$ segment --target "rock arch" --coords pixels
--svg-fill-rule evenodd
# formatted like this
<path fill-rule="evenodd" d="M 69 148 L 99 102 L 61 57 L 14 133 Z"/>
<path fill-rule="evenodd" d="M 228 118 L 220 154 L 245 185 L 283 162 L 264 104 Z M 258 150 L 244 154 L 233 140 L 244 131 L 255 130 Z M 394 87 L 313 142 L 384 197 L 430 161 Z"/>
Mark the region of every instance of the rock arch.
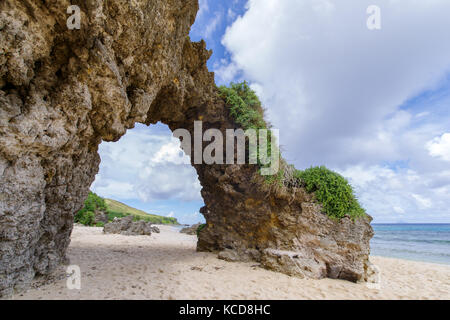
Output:
<path fill-rule="evenodd" d="M 65 262 L 65 253 L 70 241 L 74 213 L 80 209 L 98 170 L 100 160 L 97 151 L 100 141 L 116 141 L 138 121 L 149 125 L 161 121 L 173 130 L 180 128 L 193 129 L 193 121 L 201 119 L 205 128 L 237 128 L 224 103 L 218 96 L 213 74 L 208 71 L 206 63 L 211 54 L 203 42 L 191 42 L 188 35 L 198 9 L 197 0 L 111 1 L 78 1 L 82 13 L 80 30 L 68 30 L 66 26 L 68 0 L 50 2 L 37 0 L 29 1 L 5 0 L 0 3 L 0 46 L 4 51 L 0 58 L 0 295 L 25 287 L 36 275 L 48 275 L 60 264 Z M 219 257 L 230 260 L 255 260 L 274 270 L 299 276 L 340 278 L 355 281 L 364 280 L 368 273 L 369 241 L 373 233 L 369 223 L 370 219 L 332 221 L 321 212 L 321 207 L 302 188 L 294 189 L 286 186 L 278 190 L 268 190 L 256 176 L 256 166 L 218 165 L 194 165 L 203 188 L 202 195 L 206 205 L 201 210 L 208 223 L 200 236 L 197 249 L 219 252 Z"/>

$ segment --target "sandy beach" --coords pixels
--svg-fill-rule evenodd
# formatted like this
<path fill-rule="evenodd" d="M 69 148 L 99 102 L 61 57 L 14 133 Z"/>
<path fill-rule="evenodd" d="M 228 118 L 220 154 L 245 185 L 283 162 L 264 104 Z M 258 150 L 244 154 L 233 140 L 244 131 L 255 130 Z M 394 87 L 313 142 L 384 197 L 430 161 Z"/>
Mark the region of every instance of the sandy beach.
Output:
<path fill-rule="evenodd" d="M 277 273 L 260 268 L 253 263 L 233 263 L 217 259 L 215 254 L 196 252 L 196 237 L 179 233 L 174 227 L 160 225 L 161 233 L 148 236 L 103 235 L 102 228 L 75 226 L 68 254 L 71 265 L 79 265 L 81 272 L 81 290 L 67 289 L 65 271 L 61 268 L 57 282 L 44 284 L 38 280 L 29 291 L 13 296 L 13 299 L 276 299 L 446 299 L 450 299 L 450 266 L 372 256 L 371 261 L 381 270 L 381 280 L 378 287 L 369 287 L 365 284 L 356 284 L 340 280 L 325 279 L 321 280 L 301 279 Z"/>

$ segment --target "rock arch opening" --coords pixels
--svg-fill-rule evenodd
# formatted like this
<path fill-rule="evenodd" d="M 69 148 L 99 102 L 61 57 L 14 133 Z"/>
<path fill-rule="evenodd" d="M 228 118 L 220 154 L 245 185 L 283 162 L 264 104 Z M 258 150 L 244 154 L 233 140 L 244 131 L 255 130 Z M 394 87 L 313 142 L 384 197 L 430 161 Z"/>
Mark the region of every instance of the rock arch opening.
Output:
<path fill-rule="evenodd" d="M 101 197 L 116 200 L 151 214 L 176 218 L 179 223 L 186 224 L 192 224 L 205 221 L 198 210 L 205 205 L 201 196 L 201 186 L 195 169 L 191 166 L 190 159 L 181 149 L 179 140 L 175 138 L 167 125 L 159 124 L 147 126 L 137 123 L 135 128 L 131 129 L 117 142 L 104 142 L 98 147 L 101 160 L 98 173 L 90 189 Z"/>

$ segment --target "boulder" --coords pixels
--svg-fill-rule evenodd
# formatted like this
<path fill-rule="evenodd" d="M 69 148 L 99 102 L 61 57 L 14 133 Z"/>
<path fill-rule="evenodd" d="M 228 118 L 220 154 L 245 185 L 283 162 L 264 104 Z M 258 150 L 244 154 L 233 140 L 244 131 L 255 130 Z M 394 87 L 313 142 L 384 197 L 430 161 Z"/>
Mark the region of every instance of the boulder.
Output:
<path fill-rule="evenodd" d="M 150 222 L 142 221 L 144 220 L 133 221 L 134 217 L 132 216 L 128 216 L 123 218 L 115 218 L 112 222 L 105 224 L 103 232 L 109 234 L 119 234 L 131 236 L 138 235 L 146 235 L 150 236 L 152 232 L 159 233 L 159 228 L 152 226 Z"/>
<path fill-rule="evenodd" d="M 109 222 L 109 219 L 108 214 L 107 214 L 103 212 L 95 212 L 95 223 L 101 223 L 105 224 Z"/>
<path fill-rule="evenodd" d="M 186 227 L 180 230 L 180 233 L 184 233 L 190 235 L 197 235 L 197 231 L 198 227 L 202 224 L 198 223 L 188 227 Z"/>
<path fill-rule="evenodd" d="M 155 226 L 151 226 L 151 231 L 155 233 L 160 233 L 160 229 L 159 228 Z"/>

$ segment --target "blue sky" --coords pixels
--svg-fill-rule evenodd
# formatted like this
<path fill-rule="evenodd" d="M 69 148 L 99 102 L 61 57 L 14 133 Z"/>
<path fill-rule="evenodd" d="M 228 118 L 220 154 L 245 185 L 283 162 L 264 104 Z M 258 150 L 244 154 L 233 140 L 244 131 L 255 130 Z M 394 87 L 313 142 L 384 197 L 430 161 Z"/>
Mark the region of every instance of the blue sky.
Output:
<path fill-rule="evenodd" d="M 219 1 L 199 0 L 200 8 L 196 21 L 191 30 L 190 36 L 192 41 L 199 41 L 203 38 L 207 44 L 207 48 L 213 50 L 213 54 L 208 63 L 209 70 L 214 70 L 219 64 L 220 66 L 222 60 L 229 61 L 230 57 L 230 54 L 221 43 L 223 35 L 225 34 L 227 27 L 231 25 L 236 19 L 238 17 L 243 15 L 246 10 L 245 8 L 247 1 L 241 0 Z M 225 84 L 228 85 L 228 83 L 221 82 L 220 79 L 216 79 L 219 85 Z"/>
<path fill-rule="evenodd" d="M 325 165 L 339 172 L 349 179 L 363 205 L 378 223 L 415 222 L 450 222 L 450 43 L 448 39 L 450 2 L 443 0 L 366 1 L 296 0 L 234 0 L 226 1 L 200 0 L 200 10 L 190 35 L 193 41 L 205 39 L 208 48 L 214 52 L 208 63 L 209 70 L 214 71 L 218 86 L 234 81 L 248 80 L 268 110 L 267 118 L 280 132 L 283 156 L 299 169 L 315 165 Z M 185 224 L 204 220 L 198 211 L 203 204 L 197 177 L 193 168 L 178 156 L 178 146 L 165 125 L 149 126 L 139 125 L 116 143 L 102 143 L 100 150 L 102 161 L 99 174 L 92 188 L 100 195 L 113 198 L 152 213 L 174 216 Z M 366 8 L 376 2 L 381 7 L 381 30 L 371 31 L 366 28 Z M 161 163 L 162 156 L 170 161 Z"/>

